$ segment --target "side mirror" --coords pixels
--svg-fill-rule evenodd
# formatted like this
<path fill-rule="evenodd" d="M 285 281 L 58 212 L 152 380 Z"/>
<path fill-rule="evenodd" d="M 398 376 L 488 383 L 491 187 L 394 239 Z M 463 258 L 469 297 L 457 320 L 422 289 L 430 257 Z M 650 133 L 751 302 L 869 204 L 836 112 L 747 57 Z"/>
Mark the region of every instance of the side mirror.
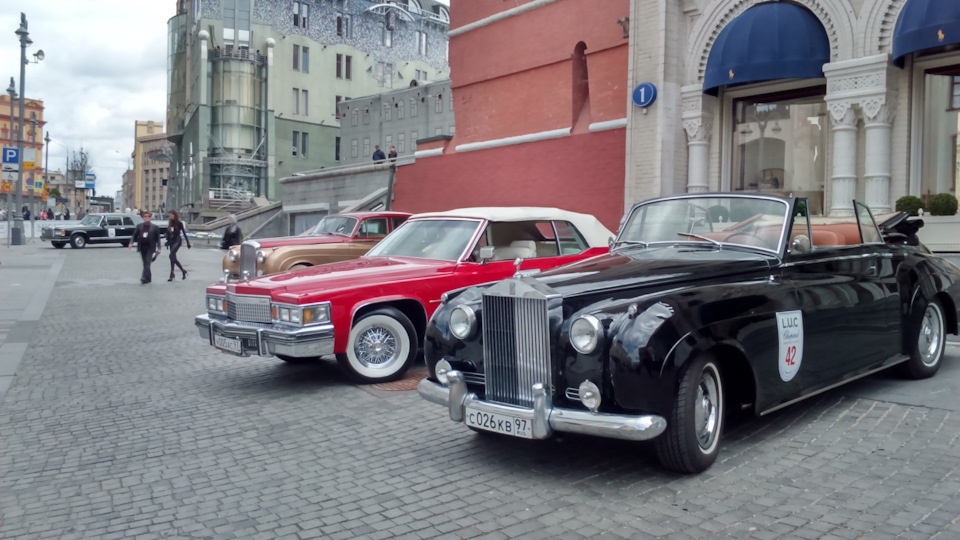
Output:
<path fill-rule="evenodd" d="M 495 250 L 494 246 L 482 246 L 480 250 L 479 256 L 480 262 L 486 262 L 494 258 Z"/>

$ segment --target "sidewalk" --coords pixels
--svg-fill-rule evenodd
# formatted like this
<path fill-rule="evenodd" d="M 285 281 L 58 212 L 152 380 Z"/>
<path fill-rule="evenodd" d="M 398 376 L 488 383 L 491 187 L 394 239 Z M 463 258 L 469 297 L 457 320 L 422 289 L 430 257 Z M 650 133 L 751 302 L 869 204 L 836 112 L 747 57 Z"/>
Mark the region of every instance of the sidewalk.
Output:
<path fill-rule="evenodd" d="M 1 403 L 16 373 L 17 368 L 34 336 L 39 321 L 65 261 L 67 253 L 57 250 L 51 250 L 49 244 L 30 238 L 25 245 L 7 247 L 5 238 L 0 248 L 0 401 Z"/>

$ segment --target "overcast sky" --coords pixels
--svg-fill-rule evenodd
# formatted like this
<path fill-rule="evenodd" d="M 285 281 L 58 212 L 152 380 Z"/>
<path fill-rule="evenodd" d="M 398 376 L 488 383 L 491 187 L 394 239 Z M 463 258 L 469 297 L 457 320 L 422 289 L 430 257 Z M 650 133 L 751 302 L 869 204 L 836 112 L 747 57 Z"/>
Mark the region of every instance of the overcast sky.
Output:
<path fill-rule="evenodd" d="M 97 196 L 113 196 L 121 187 L 123 173 L 129 165 L 134 142 L 134 121 L 151 120 L 166 123 L 166 22 L 176 11 L 176 0 L 0 0 L 0 91 L 5 92 L 12 76 L 20 93 L 20 43 L 15 33 L 20 25 L 20 12 L 26 13 L 31 44 L 27 48 L 27 58 L 42 49 L 46 59 L 26 66 L 26 97 L 44 101 L 46 129 L 52 139 L 49 150 L 50 170 L 65 169 L 66 156 L 82 148 L 89 153 L 97 179 Z"/>

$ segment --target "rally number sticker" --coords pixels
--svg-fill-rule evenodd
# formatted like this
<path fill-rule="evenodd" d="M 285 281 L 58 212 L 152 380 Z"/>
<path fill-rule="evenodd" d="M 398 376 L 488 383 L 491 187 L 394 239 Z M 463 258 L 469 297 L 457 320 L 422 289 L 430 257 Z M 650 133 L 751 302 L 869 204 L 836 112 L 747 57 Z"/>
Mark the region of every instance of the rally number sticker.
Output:
<path fill-rule="evenodd" d="M 112 228 L 108 228 L 108 237 L 110 237 L 112 238 L 116 236 L 116 229 L 111 227 Z"/>
<path fill-rule="evenodd" d="M 803 321 L 802 312 L 798 310 L 787 312 L 776 312 L 779 350 L 778 365 L 780 378 L 785 382 L 792 380 L 799 370 L 803 355 Z"/>

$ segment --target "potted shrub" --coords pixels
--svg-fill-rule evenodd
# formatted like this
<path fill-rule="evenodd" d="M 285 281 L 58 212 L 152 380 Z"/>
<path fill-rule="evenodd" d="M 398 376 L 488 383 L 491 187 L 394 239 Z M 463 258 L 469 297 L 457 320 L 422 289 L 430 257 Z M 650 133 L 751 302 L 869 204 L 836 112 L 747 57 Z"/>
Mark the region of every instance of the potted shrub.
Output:
<path fill-rule="evenodd" d="M 957 197 L 948 193 L 941 193 L 929 197 L 923 217 L 924 225 L 918 232 L 918 238 L 931 250 L 935 252 L 960 252 L 960 235 L 957 234 L 960 229 L 960 216 L 957 215 L 958 205 Z M 900 203 L 898 199 L 898 210 Z"/>
<path fill-rule="evenodd" d="M 911 216 L 917 216 L 920 209 L 924 206 L 922 201 L 919 197 L 908 195 L 899 198 L 896 202 L 895 208 L 897 212 L 902 211 L 906 212 Z"/>

